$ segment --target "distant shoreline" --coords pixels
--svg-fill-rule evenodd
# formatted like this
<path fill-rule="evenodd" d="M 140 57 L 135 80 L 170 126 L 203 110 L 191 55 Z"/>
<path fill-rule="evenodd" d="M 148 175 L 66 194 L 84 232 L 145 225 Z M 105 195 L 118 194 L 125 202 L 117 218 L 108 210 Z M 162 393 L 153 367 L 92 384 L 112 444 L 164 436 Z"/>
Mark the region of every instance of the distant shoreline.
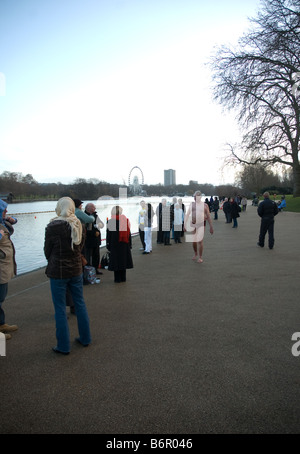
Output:
<path fill-rule="evenodd" d="M 25 198 L 23 199 L 15 199 L 10 202 L 9 203 L 9 204 L 24 203 L 36 202 L 51 201 L 55 201 L 58 199 L 56 198 L 37 198 L 33 198 L 35 199 L 29 198 Z"/>

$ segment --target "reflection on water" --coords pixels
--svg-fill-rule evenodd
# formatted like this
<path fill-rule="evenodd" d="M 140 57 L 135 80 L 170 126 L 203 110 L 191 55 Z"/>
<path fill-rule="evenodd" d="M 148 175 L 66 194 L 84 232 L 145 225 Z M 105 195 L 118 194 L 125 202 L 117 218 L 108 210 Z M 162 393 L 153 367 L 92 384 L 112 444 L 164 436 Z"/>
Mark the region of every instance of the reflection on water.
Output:
<path fill-rule="evenodd" d="M 20 214 L 17 215 L 18 222 L 14 226 L 14 233 L 12 236 L 12 240 L 14 244 L 16 252 L 17 272 L 20 274 L 39 268 L 46 265 L 46 260 L 43 252 L 45 227 L 49 223 L 50 219 L 54 217 L 56 213 L 53 212 L 49 213 L 42 213 Z"/>
<path fill-rule="evenodd" d="M 8 214 L 17 216 L 18 221 L 14 228 L 14 232 L 12 238 L 16 251 L 16 258 L 18 274 L 22 274 L 37 269 L 46 265 L 46 260 L 43 253 L 45 228 L 51 219 L 56 216 L 55 209 L 56 205 L 56 201 L 49 201 L 45 202 L 36 202 L 12 204 L 8 205 Z M 92 201 L 96 206 L 98 215 L 102 221 L 106 224 L 106 219 L 110 217 L 112 207 L 118 204 L 123 207 L 123 213 L 130 219 L 132 235 L 138 233 L 138 214 L 142 198 L 136 197 L 117 200 L 112 199 Z M 144 199 L 152 204 L 154 211 L 161 200 L 161 196 Z M 106 226 L 101 230 L 102 246 L 105 246 Z M 183 201 L 187 206 L 192 199 L 184 197 Z M 153 227 L 156 227 L 156 216 L 154 216 Z M 83 208 L 86 204 L 91 201 L 84 201 Z M 166 199 L 171 202 L 171 198 Z"/>
<path fill-rule="evenodd" d="M 9 204 L 8 207 L 8 213 L 11 214 L 27 213 L 44 212 L 50 211 L 55 212 L 56 203 L 58 203 L 55 201 L 44 201 L 40 202 L 35 202 L 21 203 Z"/>

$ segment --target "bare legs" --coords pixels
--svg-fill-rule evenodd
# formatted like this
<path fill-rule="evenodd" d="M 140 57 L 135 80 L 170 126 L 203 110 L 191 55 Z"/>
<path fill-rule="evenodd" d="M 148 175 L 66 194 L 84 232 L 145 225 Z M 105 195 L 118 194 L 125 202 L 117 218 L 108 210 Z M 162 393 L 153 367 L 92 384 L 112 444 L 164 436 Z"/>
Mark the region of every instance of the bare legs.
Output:
<path fill-rule="evenodd" d="M 203 253 L 203 240 L 199 242 L 193 242 L 193 246 L 194 254 L 193 260 L 196 260 L 198 255 L 199 255 L 199 259 L 197 261 L 198 263 L 202 263 L 203 261 L 202 257 Z"/>

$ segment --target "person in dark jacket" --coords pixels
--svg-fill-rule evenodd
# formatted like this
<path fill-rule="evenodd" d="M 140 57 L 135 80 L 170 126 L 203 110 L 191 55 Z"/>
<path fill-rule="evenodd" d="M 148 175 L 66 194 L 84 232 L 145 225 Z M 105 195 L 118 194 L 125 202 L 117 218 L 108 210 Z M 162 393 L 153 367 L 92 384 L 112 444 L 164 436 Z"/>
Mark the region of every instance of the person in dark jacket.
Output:
<path fill-rule="evenodd" d="M 167 205 L 166 204 L 166 199 L 162 199 L 162 200 L 159 204 L 156 209 L 157 223 L 157 244 L 162 244 L 163 242 L 162 220 L 162 214 L 163 206 Z"/>
<path fill-rule="evenodd" d="M 186 210 L 185 206 L 182 202 L 182 199 L 180 198 L 179 197 L 178 202 L 180 207 L 183 211 L 184 216 L 185 216 Z M 182 223 L 181 237 L 184 237 L 184 219 Z"/>
<path fill-rule="evenodd" d="M 110 254 L 108 270 L 114 271 L 114 281 L 118 283 L 126 281 L 126 270 L 133 268 L 133 262 L 131 252 L 132 242 L 130 228 L 130 223 L 126 216 L 122 214 L 123 210 L 119 205 L 112 208 L 111 215 L 111 219 L 109 219 L 107 225 L 106 246 Z"/>
<path fill-rule="evenodd" d="M 268 239 L 269 249 L 273 249 L 274 245 L 274 218 L 278 213 L 278 207 L 276 203 L 269 198 L 269 193 L 265 192 L 263 195 L 264 199 L 258 206 L 257 210 L 258 214 L 261 218 L 261 223 L 260 227 L 259 240 L 257 245 L 264 248 L 265 236 L 268 231 Z"/>
<path fill-rule="evenodd" d="M 229 203 L 230 209 L 230 214 L 233 221 L 233 228 L 237 228 L 238 226 L 237 218 L 240 217 L 239 213 L 241 210 L 241 209 L 238 204 L 234 199 L 235 198 L 230 198 L 230 205 Z"/>
<path fill-rule="evenodd" d="M 68 197 L 64 197 L 58 200 L 56 208 L 57 217 L 51 220 L 45 230 L 44 254 L 48 262 L 45 272 L 50 279 L 51 293 L 55 311 L 56 330 L 57 346 L 53 347 L 53 351 L 57 353 L 68 354 L 70 351 L 70 337 L 66 311 L 66 297 L 67 289 L 70 290 L 75 307 L 78 325 L 79 337 L 75 339 L 84 346 L 90 345 L 91 339 L 89 319 L 83 295 L 83 283 L 81 249 L 83 244 L 82 225 L 80 221 L 75 215 L 75 205 L 72 199 Z"/>
<path fill-rule="evenodd" d="M 212 210 L 214 213 L 214 219 L 217 220 L 218 218 L 219 202 L 218 198 L 216 197 L 215 196 L 212 206 Z"/>
<path fill-rule="evenodd" d="M 223 211 L 225 216 L 226 222 L 227 223 L 232 223 L 231 212 L 230 207 L 230 203 L 228 199 L 229 198 L 225 198 L 225 200 L 223 204 Z"/>
<path fill-rule="evenodd" d="M 85 208 L 85 213 L 94 217 L 94 222 L 86 224 L 85 254 L 85 257 L 89 266 L 93 266 L 96 270 L 96 274 L 102 274 L 99 269 L 100 261 L 101 232 L 101 230 L 104 226 L 104 224 L 97 214 L 95 205 L 92 203 L 88 203 Z"/>

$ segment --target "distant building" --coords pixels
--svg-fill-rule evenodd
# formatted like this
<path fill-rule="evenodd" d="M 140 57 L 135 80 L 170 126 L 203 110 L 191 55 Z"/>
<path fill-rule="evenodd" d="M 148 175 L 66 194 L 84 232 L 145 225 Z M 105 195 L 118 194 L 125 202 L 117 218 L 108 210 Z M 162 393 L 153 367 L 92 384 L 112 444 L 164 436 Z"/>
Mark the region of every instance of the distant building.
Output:
<path fill-rule="evenodd" d="M 164 170 L 164 184 L 165 186 L 176 185 L 176 171 L 172 169 L 167 169 L 169 170 Z"/>
<path fill-rule="evenodd" d="M 189 185 L 197 185 L 198 183 L 198 181 L 194 180 L 190 180 L 189 183 Z"/>

